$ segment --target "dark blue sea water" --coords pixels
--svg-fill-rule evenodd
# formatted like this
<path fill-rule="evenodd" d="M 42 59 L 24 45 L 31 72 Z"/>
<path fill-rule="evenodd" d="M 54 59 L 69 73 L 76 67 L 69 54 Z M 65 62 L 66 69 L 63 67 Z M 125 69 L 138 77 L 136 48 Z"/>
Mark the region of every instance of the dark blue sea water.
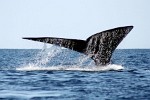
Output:
<path fill-rule="evenodd" d="M 1 49 L 0 52 L 0 100 L 44 100 L 150 100 L 150 49 L 132 49 L 116 50 L 113 55 L 112 60 L 112 64 L 107 66 L 100 66 L 96 67 L 93 61 L 87 57 L 76 52 L 71 51 L 66 49 L 55 49 L 49 48 L 51 49 L 37 50 L 11 49 Z"/>

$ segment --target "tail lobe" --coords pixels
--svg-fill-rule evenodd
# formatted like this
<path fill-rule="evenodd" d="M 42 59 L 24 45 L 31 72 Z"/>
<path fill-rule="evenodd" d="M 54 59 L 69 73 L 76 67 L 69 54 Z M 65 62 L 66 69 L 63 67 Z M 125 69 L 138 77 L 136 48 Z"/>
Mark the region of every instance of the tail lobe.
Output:
<path fill-rule="evenodd" d="M 97 33 L 88 38 L 86 41 L 87 44 L 85 53 L 88 55 L 90 55 L 93 60 L 95 61 L 96 65 L 105 65 L 110 63 L 110 61 L 112 54 L 119 44 L 131 30 L 132 30 L 133 26 L 126 26 L 124 27 L 120 27 L 112 29 Z"/>

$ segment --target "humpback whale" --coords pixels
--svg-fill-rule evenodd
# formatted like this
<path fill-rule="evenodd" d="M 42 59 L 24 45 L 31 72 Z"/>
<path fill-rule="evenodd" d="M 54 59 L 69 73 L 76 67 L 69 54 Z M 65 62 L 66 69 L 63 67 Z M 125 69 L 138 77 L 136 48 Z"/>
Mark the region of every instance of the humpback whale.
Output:
<path fill-rule="evenodd" d="M 86 55 L 87 55 L 92 58 L 97 66 L 101 65 L 105 65 L 110 64 L 110 61 L 112 54 L 119 44 L 133 28 L 133 26 L 125 26 L 123 27 L 119 27 L 107 30 L 100 32 L 97 33 L 89 37 L 85 40 L 73 39 L 62 38 L 50 37 L 23 37 L 23 39 L 26 39 L 36 41 L 52 44 L 62 47 L 64 47 L 78 52 L 83 53 Z"/>

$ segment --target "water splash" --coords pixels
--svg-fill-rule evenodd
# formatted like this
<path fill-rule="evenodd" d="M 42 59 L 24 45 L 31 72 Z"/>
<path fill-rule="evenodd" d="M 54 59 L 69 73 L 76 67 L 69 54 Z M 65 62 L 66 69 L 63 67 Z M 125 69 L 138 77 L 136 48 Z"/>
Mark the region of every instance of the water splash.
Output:
<path fill-rule="evenodd" d="M 72 58 L 69 58 L 68 55 L 73 55 L 71 54 L 69 53 L 72 52 L 68 50 L 68 53 L 66 49 L 64 54 L 64 52 L 63 52 L 61 47 L 53 46 L 52 45 L 49 49 L 46 44 L 44 44 L 43 49 L 39 52 L 35 58 L 35 61 L 30 63 L 29 64 L 22 67 L 16 68 L 16 70 L 28 71 L 37 70 L 51 70 L 51 71 L 55 70 L 60 71 L 60 70 L 67 71 L 103 71 L 116 70 L 120 70 L 124 69 L 123 66 L 110 64 L 111 65 L 103 66 L 95 66 L 94 61 L 90 59 L 92 58 L 90 56 L 82 55 L 84 54 L 78 55 L 80 56 L 75 58 L 74 55 L 73 57 L 77 60 L 72 60 Z M 60 64 L 56 66 L 54 63 L 54 65 L 50 65 L 49 67 L 48 63 L 51 62 L 53 62 L 54 58 L 56 61 L 57 59 L 59 63 Z M 67 65 L 65 64 L 66 62 L 67 59 L 69 62 L 74 61 L 72 62 L 77 62 L 75 63 L 67 63 Z M 57 58 L 57 56 L 58 56 L 61 55 L 61 58 Z M 63 58 L 62 59 L 62 60 L 59 59 Z"/>
<path fill-rule="evenodd" d="M 91 60 L 91 57 L 86 55 L 80 55 L 78 58 L 78 62 L 77 66 L 83 67 L 84 66 L 94 66 L 95 64 L 93 60 Z"/>
<path fill-rule="evenodd" d="M 43 48 L 40 53 L 38 53 L 36 57 L 34 58 L 36 58 L 34 63 L 29 63 L 29 65 L 40 66 L 46 66 L 49 61 L 59 53 L 61 52 L 61 48 L 56 46 L 52 46 L 49 48 L 48 49 L 46 44 L 44 44 Z"/>
<path fill-rule="evenodd" d="M 112 65 L 102 66 L 91 66 L 87 67 L 73 66 L 67 67 L 69 66 L 51 66 L 47 67 L 33 66 L 32 65 L 19 68 L 15 69 L 17 70 L 24 71 L 34 71 L 41 70 L 56 71 L 92 71 L 90 72 L 97 71 L 113 71 L 111 70 L 117 71 L 125 69 L 124 68 L 124 67 L 120 65 L 110 64 Z"/>

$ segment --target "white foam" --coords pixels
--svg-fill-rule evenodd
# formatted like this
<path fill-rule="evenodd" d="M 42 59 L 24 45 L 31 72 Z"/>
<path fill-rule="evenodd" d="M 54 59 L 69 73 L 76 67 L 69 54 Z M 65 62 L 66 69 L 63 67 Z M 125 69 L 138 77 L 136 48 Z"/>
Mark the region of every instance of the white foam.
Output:
<path fill-rule="evenodd" d="M 110 64 L 111 65 L 103 66 L 90 66 L 86 67 L 74 66 L 68 66 L 70 67 L 66 66 L 55 66 L 43 67 L 31 65 L 23 67 L 16 68 L 16 70 L 25 71 L 31 71 L 42 70 L 57 71 L 106 71 L 115 70 L 113 71 L 117 70 L 115 71 L 123 70 L 124 68 L 124 67 L 120 65 Z"/>
<path fill-rule="evenodd" d="M 76 65 L 65 66 L 62 64 L 61 64 L 58 66 L 53 66 L 45 67 L 49 61 L 60 53 L 62 49 L 61 48 L 56 46 L 52 46 L 49 48 L 48 49 L 45 43 L 43 47 L 43 48 L 40 53 L 38 53 L 36 58 L 35 61 L 36 62 L 30 63 L 28 65 L 17 68 L 16 69 L 16 70 L 25 71 L 32 71 L 41 70 L 58 71 L 102 71 L 117 70 L 121 70 L 125 68 L 123 66 L 114 64 L 110 64 L 106 66 L 95 66 L 92 61 L 87 65 L 89 66 L 84 65 L 85 62 L 90 58 L 92 57 L 88 56 L 81 55 L 78 59 L 79 60 Z M 68 55 L 64 55 L 65 58 Z"/>

